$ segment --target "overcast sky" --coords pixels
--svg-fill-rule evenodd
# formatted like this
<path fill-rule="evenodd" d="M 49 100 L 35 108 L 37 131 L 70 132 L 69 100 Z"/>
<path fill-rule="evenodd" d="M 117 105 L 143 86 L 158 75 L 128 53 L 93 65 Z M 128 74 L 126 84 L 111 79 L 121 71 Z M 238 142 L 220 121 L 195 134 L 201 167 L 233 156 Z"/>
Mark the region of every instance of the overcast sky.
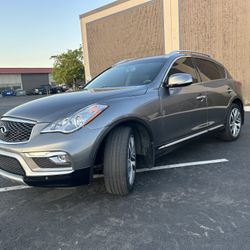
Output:
<path fill-rule="evenodd" d="M 50 56 L 66 51 L 68 49 L 73 49 L 78 48 L 81 43 L 81 36 L 79 15 L 88 11 L 102 6 L 114 0 L 0 0 L 0 67 L 50 67 L 52 63 Z"/>

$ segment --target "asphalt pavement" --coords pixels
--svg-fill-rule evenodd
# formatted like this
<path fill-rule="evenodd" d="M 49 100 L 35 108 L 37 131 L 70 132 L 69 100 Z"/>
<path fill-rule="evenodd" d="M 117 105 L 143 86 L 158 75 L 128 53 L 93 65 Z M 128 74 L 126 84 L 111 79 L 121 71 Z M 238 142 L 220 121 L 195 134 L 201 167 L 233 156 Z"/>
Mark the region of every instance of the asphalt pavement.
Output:
<path fill-rule="evenodd" d="M 0 249 L 121 249 L 198 249 L 226 249 L 250 249 L 250 112 L 248 112 L 241 136 L 237 142 L 223 142 L 210 135 L 191 142 L 161 158 L 156 163 L 166 168 L 162 170 L 138 173 L 135 189 L 131 195 L 124 197 L 119 197 L 107 194 L 104 187 L 104 182 L 102 178 L 95 179 L 93 185 L 70 188 L 27 188 L 11 181 L 0 178 Z M 0 98 L 0 115 L 14 107 L 37 97 L 24 97 Z"/>

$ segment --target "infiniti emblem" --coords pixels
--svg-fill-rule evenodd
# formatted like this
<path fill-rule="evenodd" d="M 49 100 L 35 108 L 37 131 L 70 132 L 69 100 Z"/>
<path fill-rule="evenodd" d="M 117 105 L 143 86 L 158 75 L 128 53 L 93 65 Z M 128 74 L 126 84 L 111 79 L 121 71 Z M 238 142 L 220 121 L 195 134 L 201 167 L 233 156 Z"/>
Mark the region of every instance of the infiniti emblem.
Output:
<path fill-rule="evenodd" d="M 0 134 L 3 134 L 5 137 L 9 132 L 9 131 L 7 127 L 5 126 L 0 126 Z"/>

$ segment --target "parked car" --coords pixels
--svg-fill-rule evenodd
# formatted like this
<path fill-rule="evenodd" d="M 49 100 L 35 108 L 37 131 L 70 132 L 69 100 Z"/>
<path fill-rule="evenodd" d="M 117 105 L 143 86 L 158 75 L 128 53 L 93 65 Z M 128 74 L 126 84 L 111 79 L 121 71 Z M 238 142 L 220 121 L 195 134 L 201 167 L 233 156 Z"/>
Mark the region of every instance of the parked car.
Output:
<path fill-rule="evenodd" d="M 62 88 L 64 87 L 58 86 L 56 88 L 56 92 L 57 94 L 65 92 L 67 89 Z"/>
<path fill-rule="evenodd" d="M 134 186 L 137 168 L 153 168 L 156 157 L 168 152 L 170 148 L 189 140 L 214 131 L 225 141 L 233 141 L 239 138 L 244 120 L 244 114 L 241 84 L 233 79 L 225 67 L 207 55 L 188 51 L 178 51 L 162 56 L 124 61 L 115 65 L 108 69 L 88 83 L 83 91 L 44 98 L 25 104 L 6 113 L 0 120 L 0 174 L 11 179 L 18 180 L 33 186 L 43 186 L 90 183 L 95 172 L 103 172 L 106 189 L 109 193 L 123 195 L 130 193 Z"/>
<path fill-rule="evenodd" d="M 15 91 L 15 96 L 25 96 L 26 95 L 26 91 L 22 89 L 18 89 L 16 90 Z"/>
<path fill-rule="evenodd" d="M 63 92 L 68 92 L 66 91 L 70 88 L 66 85 L 64 84 L 60 86 L 63 90 Z"/>
<path fill-rule="evenodd" d="M 3 97 L 14 96 L 15 96 L 15 92 L 14 89 L 10 88 L 5 88 L 7 89 L 4 89 L 1 93 Z"/>
<path fill-rule="evenodd" d="M 72 88 L 69 88 L 65 91 L 67 93 L 74 92 L 77 91 Z"/>
<path fill-rule="evenodd" d="M 54 86 L 47 84 L 49 85 L 42 85 L 38 88 L 34 88 L 32 91 L 32 94 L 35 95 L 52 94 L 56 94 L 65 92 L 63 88 L 59 86 Z"/>

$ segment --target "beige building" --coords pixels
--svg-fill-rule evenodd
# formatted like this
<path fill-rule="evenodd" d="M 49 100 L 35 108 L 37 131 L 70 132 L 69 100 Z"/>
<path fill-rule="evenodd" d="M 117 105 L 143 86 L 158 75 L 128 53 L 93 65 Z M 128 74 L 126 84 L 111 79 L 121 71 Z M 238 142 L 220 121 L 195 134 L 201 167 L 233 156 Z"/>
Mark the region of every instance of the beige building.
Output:
<path fill-rule="evenodd" d="M 164 54 L 174 50 L 184 49 L 198 51 L 210 54 L 216 59 L 225 65 L 234 77 L 243 83 L 243 89 L 246 102 L 250 102 L 250 21 L 249 17 L 250 11 L 250 1 L 246 0 L 131 0 L 119 0 L 105 6 L 80 16 L 83 43 L 86 78 L 89 79 L 95 76 L 106 68 L 115 63 L 124 59 Z"/>

